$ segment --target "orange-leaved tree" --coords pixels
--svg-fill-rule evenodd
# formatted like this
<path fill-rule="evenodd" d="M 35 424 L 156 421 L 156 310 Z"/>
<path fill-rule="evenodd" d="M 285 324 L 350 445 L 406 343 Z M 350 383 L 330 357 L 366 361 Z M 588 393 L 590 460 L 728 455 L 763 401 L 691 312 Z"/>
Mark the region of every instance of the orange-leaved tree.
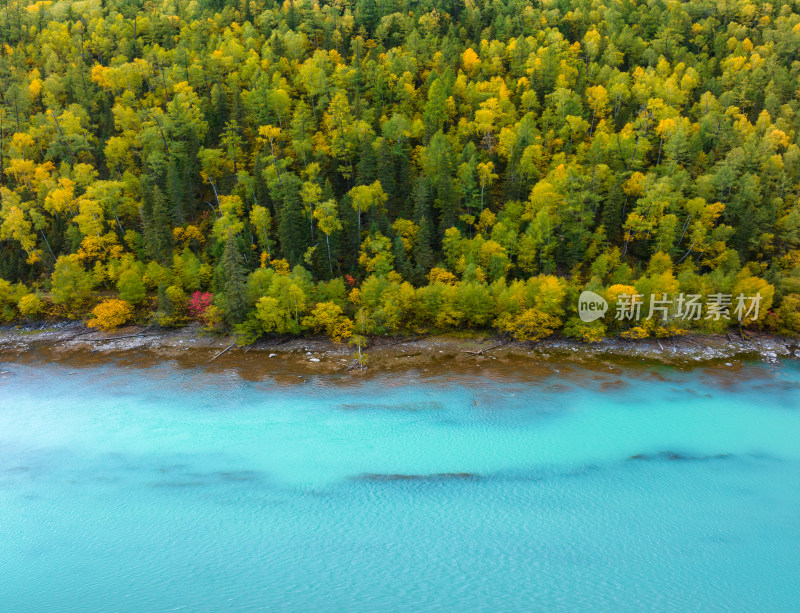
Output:
<path fill-rule="evenodd" d="M 128 302 L 118 299 L 108 299 L 97 305 L 92 311 L 92 319 L 87 322 L 89 326 L 105 331 L 111 331 L 129 321 L 133 312 L 133 308 Z"/>

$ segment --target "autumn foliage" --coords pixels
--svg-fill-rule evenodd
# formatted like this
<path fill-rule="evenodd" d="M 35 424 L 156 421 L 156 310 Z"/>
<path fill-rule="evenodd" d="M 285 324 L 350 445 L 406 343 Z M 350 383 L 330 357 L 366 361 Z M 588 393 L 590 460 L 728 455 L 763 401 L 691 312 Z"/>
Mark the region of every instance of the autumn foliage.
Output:
<path fill-rule="evenodd" d="M 189 314 L 194 318 L 203 321 L 210 306 L 212 306 L 214 297 L 212 293 L 196 291 L 190 297 L 188 306 Z"/>
<path fill-rule="evenodd" d="M 541 311 L 535 308 L 531 308 L 523 311 L 517 315 L 502 318 L 498 323 L 498 328 L 502 331 L 510 333 L 516 340 L 527 341 L 537 341 L 552 335 L 561 324 L 559 319 Z"/>
<path fill-rule="evenodd" d="M 303 324 L 311 328 L 317 332 L 323 332 L 335 342 L 341 342 L 351 337 L 353 329 L 353 322 L 348 317 L 344 316 L 341 307 L 332 302 L 318 303 L 309 316 L 304 318 Z"/>
<path fill-rule="evenodd" d="M 109 299 L 102 302 L 92 310 L 92 318 L 87 322 L 90 327 L 94 327 L 106 332 L 111 331 L 126 323 L 131 319 L 133 312 L 133 307 L 128 303 L 119 299 Z"/>
<path fill-rule="evenodd" d="M 191 318 L 216 331 L 248 330 L 246 337 L 314 331 L 345 340 L 355 319 L 359 337 L 488 328 L 531 341 L 557 332 L 592 343 L 606 336 L 643 337 L 726 330 L 734 320 L 667 321 L 651 325 L 613 319 L 622 296 L 649 295 L 702 294 L 761 295 L 763 317 L 745 316 L 742 325 L 799 334 L 800 274 L 800 98 L 797 94 L 800 12 L 796 3 L 738 2 L 448 2 L 223 2 L 154 0 L 146 3 L 90 2 L 77 11 L 67 2 L 5 3 L 0 25 L 0 322 L 45 316 L 84 318 L 100 296 L 114 295 L 91 320 L 104 329 L 125 315 L 124 300 L 156 324 L 181 325 Z M 585 289 L 609 299 L 609 313 L 591 325 L 579 319 L 575 299 Z"/>

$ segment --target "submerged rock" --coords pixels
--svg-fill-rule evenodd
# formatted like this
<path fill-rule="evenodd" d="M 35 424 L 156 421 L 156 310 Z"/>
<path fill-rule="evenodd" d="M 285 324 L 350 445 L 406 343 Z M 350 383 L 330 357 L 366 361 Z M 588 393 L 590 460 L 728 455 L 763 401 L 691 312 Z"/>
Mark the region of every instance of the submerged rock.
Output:
<path fill-rule="evenodd" d="M 459 472 L 453 473 L 435 473 L 427 475 L 413 474 L 374 473 L 364 473 L 353 478 L 357 480 L 381 482 L 402 481 L 435 481 L 455 479 L 475 479 L 479 476 L 473 473 Z"/>
<path fill-rule="evenodd" d="M 671 451 L 663 451 L 655 454 L 636 454 L 629 457 L 630 460 L 658 460 L 681 461 L 705 461 L 715 459 L 726 459 L 731 457 L 731 454 L 694 455 Z"/>

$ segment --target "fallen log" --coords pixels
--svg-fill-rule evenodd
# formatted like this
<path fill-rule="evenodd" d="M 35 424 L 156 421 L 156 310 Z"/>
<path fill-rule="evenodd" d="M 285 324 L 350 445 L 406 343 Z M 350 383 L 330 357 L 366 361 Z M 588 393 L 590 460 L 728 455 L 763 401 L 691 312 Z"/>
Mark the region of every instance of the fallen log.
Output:
<path fill-rule="evenodd" d="M 137 334 L 114 337 L 109 338 L 89 339 L 77 339 L 74 337 L 68 340 L 76 340 L 79 342 L 103 342 L 119 340 L 131 338 L 140 338 L 152 336 L 159 336 L 161 333 L 154 333 L 152 334 Z"/>
<path fill-rule="evenodd" d="M 235 341 L 226 348 L 217 354 L 209 360 L 208 361 L 203 363 L 202 365 L 206 365 L 212 362 L 224 354 L 236 345 Z"/>
<path fill-rule="evenodd" d="M 493 350 L 505 345 L 509 344 L 510 341 L 504 341 L 491 347 L 485 349 L 481 349 L 477 351 L 467 350 L 462 351 L 469 354 L 481 356 L 485 353 Z"/>

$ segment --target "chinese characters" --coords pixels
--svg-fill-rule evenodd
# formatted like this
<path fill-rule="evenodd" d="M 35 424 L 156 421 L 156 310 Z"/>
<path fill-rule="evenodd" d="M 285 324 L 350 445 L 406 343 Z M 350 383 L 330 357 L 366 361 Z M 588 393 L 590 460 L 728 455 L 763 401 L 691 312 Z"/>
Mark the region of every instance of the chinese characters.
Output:
<path fill-rule="evenodd" d="M 673 299 L 666 294 L 651 294 L 648 308 L 644 309 L 643 294 L 623 294 L 617 297 L 615 320 L 641 321 L 644 312 L 644 319 L 659 319 L 666 321 L 671 318 L 687 321 L 695 321 L 703 319 L 715 321 L 733 319 L 739 322 L 758 319 L 760 313 L 761 293 L 748 297 L 741 293 L 735 297 L 731 294 L 718 293 L 709 295 L 703 303 L 701 294 L 687 294 L 681 293 Z"/>

